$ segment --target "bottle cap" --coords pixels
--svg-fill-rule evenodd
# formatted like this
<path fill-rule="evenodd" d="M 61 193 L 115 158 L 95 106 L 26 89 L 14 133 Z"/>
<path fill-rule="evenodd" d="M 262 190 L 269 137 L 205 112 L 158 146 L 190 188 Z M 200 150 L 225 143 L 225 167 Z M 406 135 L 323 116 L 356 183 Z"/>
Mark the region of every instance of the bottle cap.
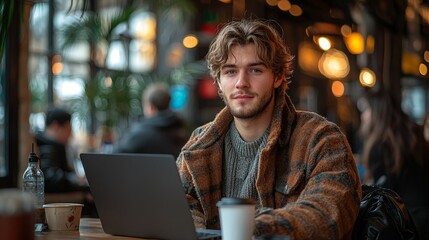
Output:
<path fill-rule="evenodd" d="M 32 151 L 29 155 L 29 162 L 38 162 L 39 161 L 39 157 L 33 152 Z"/>
<path fill-rule="evenodd" d="M 29 155 L 29 162 L 39 162 L 40 158 L 38 157 L 34 151 L 34 142 L 32 145 L 32 151 Z"/>

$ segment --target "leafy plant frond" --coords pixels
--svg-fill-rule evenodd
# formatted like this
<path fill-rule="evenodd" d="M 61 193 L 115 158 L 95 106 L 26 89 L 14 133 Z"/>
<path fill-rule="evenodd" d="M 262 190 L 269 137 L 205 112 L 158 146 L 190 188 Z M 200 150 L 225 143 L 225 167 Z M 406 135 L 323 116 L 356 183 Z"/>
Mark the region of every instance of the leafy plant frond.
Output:
<path fill-rule="evenodd" d="M 113 16 L 108 24 L 106 32 L 106 39 L 111 39 L 112 33 L 115 28 L 122 23 L 129 21 L 135 10 L 134 8 L 128 8 L 124 10 L 119 12 L 117 15 Z"/>
<path fill-rule="evenodd" d="M 83 41 L 90 43 L 92 45 L 97 45 L 104 40 L 105 32 L 103 28 L 101 20 L 99 16 L 95 14 L 90 14 L 85 16 L 81 19 L 71 23 L 62 28 L 60 32 L 61 32 L 63 39 L 61 44 L 61 48 L 66 49 L 71 47 Z"/>
<path fill-rule="evenodd" d="M 99 14 L 89 13 L 85 16 L 78 20 L 65 26 L 61 31 L 63 37 L 62 48 L 69 48 L 80 42 L 84 41 L 89 43 L 94 46 L 99 45 L 102 41 L 110 41 L 113 30 L 119 25 L 129 20 L 134 10 L 130 8 L 120 12 L 116 15 L 108 19 L 105 18 Z"/>
<path fill-rule="evenodd" d="M 13 14 L 15 10 L 16 4 L 15 6 L 15 1 L 0 1 L 0 13 L 2 13 L 0 19 L 0 63 L 4 52 L 8 34 L 8 31 L 13 18 Z"/>
<path fill-rule="evenodd" d="M 80 9 L 77 7 L 73 8 L 75 5 L 75 1 L 73 0 L 71 0 L 69 7 L 67 11 L 67 13 L 69 13 L 73 11 L 80 10 L 82 13 L 81 17 L 83 17 L 84 11 L 87 9 L 89 1 L 87 0 L 83 0 L 83 3 L 81 8 Z M 78 6 L 80 1 L 81 0 L 77 0 L 76 2 L 76 6 Z"/>

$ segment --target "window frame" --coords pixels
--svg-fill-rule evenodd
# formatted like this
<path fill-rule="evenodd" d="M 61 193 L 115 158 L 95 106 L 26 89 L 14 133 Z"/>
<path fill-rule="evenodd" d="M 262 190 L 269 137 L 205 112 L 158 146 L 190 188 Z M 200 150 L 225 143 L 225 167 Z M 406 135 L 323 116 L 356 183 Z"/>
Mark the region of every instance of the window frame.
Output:
<path fill-rule="evenodd" d="M 8 31 L 9 33 L 7 37 L 3 61 L 4 61 L 5 67 L 4 75 L 2 76 L 3 80 L 4 88 L 2 89 L 4 98 L 5 113 L 4 136 L 4 149 L 3 156 L 6 160 L 6 164 L 7 172 L 5 177 L 0 177 L 0 188 L 16 188 L 18 184 L 19 160 L 19 133 L 18 129 L 19 119 L 19 93 L 18 88 L 20 72 L 18 67 L 20 63 L 19 59 L 20 55 L 20 34 L 22 26 L 21 21 L 21 16 L 20 8 L 16 7 L 13 14 L 13 19 Z"/>

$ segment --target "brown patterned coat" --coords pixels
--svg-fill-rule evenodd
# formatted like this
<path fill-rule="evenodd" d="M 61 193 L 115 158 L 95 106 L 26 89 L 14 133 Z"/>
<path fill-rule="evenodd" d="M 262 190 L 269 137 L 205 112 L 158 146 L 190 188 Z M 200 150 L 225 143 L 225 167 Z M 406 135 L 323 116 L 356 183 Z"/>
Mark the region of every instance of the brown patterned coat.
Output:
<path fill-rule="evenodd" d="M 266 146 L 261 152 L 256 184 L 261 208 L 257 210 L 255 235 L 273 234 L 288 235 L 295 239 L 350 239 L 362 195 L 360 182 L 352 152 L 346 138 L 335 124 L 314 113 L 296 110 L 289 97 L 284 92 L 278 92 L 275 109 L 271 124 L 271 129 Z M 220 224 L 216 203 L 221 199 L 223 144 L 223 139 L 233 118 L 225 107 L 216 117 L 213 121 L 196 129 L 178 157 L 177 163 L 196 228 L 219 228 Z"/>

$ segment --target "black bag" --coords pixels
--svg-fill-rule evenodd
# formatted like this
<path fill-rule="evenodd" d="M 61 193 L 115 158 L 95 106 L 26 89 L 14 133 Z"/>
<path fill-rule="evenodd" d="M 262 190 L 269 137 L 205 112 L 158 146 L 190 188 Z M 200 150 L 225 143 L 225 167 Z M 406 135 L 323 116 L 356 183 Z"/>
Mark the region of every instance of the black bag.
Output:
<path fill-rule="evenodd" d="M 418 239 L 418 234 L 411 216 L 402 200 L 397 193 L 392 190 L 380 187 L 374 186 L 363 185 L 362 188 L 363 195 L 360 206 L 359 214 L 354 226 L 353 239 L 358 240 L 364 239 L 367 240 L 373 239 L 382 240 L 401 239 L 405 240 Z"/>

